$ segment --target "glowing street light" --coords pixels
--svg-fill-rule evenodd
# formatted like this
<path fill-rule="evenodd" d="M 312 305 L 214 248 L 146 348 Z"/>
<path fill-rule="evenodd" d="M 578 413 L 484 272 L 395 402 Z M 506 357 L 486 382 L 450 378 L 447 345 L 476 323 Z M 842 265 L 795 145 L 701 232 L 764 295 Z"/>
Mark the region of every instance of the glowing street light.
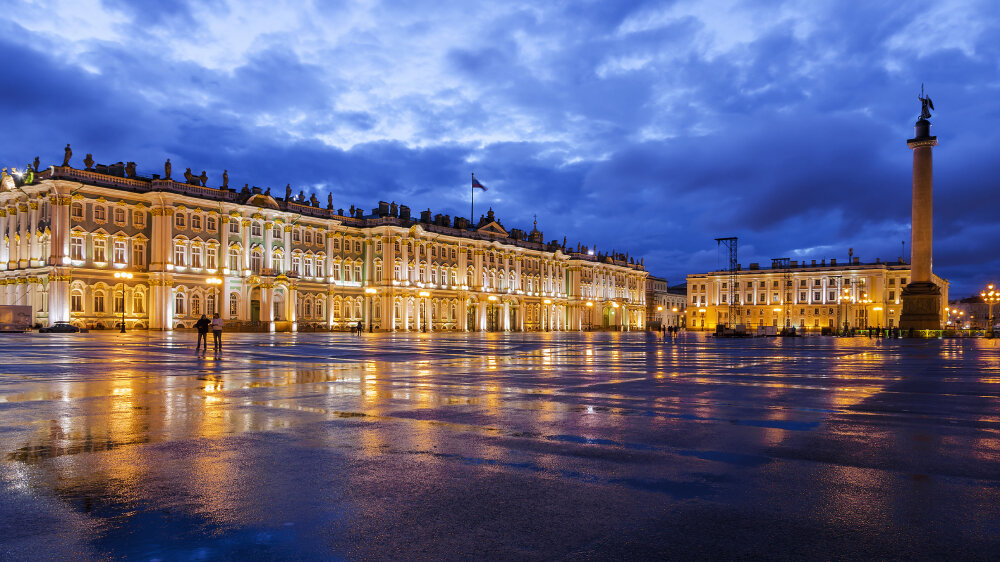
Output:
<path fill-rule="evenodd" d="M 993 331 L 994 319 L 992 309 L 993 309 L 993 305 L 1000 301 L 1000 291 L 996 290 L 993 284 L 989 284 L 985 290 L 981 292 L 980 296 L 988 306 L 988 320 L 989 324 L 987 333 L 987 337 L 993 337 L 994 335 Z"/>
<path fill-rule="evenodd" d="M 126 297 L 125 290 L 125 282 L 133 278 L 133 274 L 131 272 L 121 271 L 115 271 L 114 277 L 121 280 L 122 286 L 122 317 L 120 333 L 126 333 L 125 320 Z"/>

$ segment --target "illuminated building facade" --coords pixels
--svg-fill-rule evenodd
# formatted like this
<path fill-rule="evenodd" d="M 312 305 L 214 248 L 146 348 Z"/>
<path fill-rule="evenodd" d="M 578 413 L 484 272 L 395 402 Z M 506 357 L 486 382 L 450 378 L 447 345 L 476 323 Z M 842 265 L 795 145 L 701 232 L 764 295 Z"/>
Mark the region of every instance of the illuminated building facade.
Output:
<path fill-rule="evenodd" d="M 654 330 L 670 326 L 681 327 L 685 325 L 684 320 L 687 304 L 686 293 L 683 287 L 670 287 L 665 279 L 650 275 L 646 279 L 646 321 L 648 327 Z"/>
<path fill-rule="evenodd" d="M 185 182 L 135 176 L 134 165 L 92 166 L 85 170 L 55 165 L 20 184 L 13 175 L 4 175 L 0 189 L 0 230 L 4 235 L 0 256 L 0 303 L 32 305 L 35 323 L 46 325 L 62 320 L 93 328 L 118 326 L 123 314 L 127 328 L 166 330 L 191 327 L 200 314 L 221 313 L 230 329 L 269 330 L 347 329 L 360 323 L 370 330 L 447 330 L 490 331 L 575 330 L 592 328 L 639 329 L 644 326 L 646 273 L 641 264 L 618 256 L 592 255 L 584 248 L 543 241 L 541 231 L 506 230 L 490 211 L 473 229 L 468 221 L 424 213 L 411 219 L 408 207 L 382 203 L 370 214 L 321 206 L 314 196 L 272 196 L 269 190 L 204 187 L 204 176 Z M 122 284 L 113 274 L 128 271 L 134 276 Z"/>
<path fill-rule="evenodd" d="M 735 291 L 730 290 L 731 272 L 725 271 L 688 275 L 687 280 L 688 311 L 687 316 L 687 329 L 715 331 L 717 324 L 743 324 L 752 328 L 765 326 L 794 327 L 806 331 L 820 331 L 824 329 L 876 327 L 898 327 L 902 308 L 901 292 L 910 280 L 910 266 L 903 262 L 860 263 L 858 257 L 847 263 L 839 263 L 835 259 L 818 264 L 790 261 L 787 267 L 760 268 L 755 262 L 737 272 Z M 948 282 L 934 275 L 934 282 L 943 290 L 943 302 L 947 302 Z M 732 292 L 736 294 L 735 303 L 727 302 Z"/>

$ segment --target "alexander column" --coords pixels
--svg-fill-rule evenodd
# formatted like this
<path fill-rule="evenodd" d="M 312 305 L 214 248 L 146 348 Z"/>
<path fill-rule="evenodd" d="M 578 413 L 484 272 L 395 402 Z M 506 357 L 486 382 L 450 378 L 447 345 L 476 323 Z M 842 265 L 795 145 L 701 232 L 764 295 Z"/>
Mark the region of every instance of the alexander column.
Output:
<path fill-rule="evenodd" d="M 911 281 L 902 291 L 903 306 L 900 322 L 901 329 L 930 330 L 941 330 L 941 289 L 932 280 L 933 206 L 932 149 L 938 144 L 937 137 L 930 135 L 929 109 L 933 109 L 932 99 L 924 96 L 922 88 L 921 97 L 922 109 L 919 119 L 915 122 L 915 137 L 908 140 L 906 145 L 913 150 L 912 208 L 911 225 Z"/>

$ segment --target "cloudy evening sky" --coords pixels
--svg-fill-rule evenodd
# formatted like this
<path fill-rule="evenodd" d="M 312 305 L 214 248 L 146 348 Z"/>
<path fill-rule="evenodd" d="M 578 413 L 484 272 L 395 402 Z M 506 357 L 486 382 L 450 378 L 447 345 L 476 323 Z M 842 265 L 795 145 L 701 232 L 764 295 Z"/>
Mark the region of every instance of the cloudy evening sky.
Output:
<path fill-rule="evenodd" d="M 61 163 L 63 145 L 72 143 L 76 167 L 87 152 L 102 164 L 134 159 L 143 175 L 160 172 L 168 156 L 176 172 L 207 170 L 212 186 L 228 168 L 231 186 L 257 185 L 333 194 L 335 207 L 374 208 L 380 199 L 456 216 L 469 214 L 469 172 L 490 188 L 476 197 L 477 216 L 491 205 L 506 228 L 530 228 L 534 213 L 546 238 L 627 251 L 672 283 L 721 265 L 714 237 L 739 236 L 742 264 L 778 257 L 846 260 L 849 247 L 864 261 L 897 258 L 909 233 L 911 153 L 905 144 L 917 115 L 921 81 L 937 106 L 932 122 L 941 143 L 935 150 L 935 272 L 952 281 L 952 298 L 975 292 L 1000 271 L 997 177 L 1000 140 L 1000 10 L 993 1 L 842 1 L 476 2 L 468 0 L 331 2 L 242 1 L 1 0 L 0 67 L 5 78 L 0 94 L 0 165 L 22 166 L 39 154 L 43 166 Z"/>

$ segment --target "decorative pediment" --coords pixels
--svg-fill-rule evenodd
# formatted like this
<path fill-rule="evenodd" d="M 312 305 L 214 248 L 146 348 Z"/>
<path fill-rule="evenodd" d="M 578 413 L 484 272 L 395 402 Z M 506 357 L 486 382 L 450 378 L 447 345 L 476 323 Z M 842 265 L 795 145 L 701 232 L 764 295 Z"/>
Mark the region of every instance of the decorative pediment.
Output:
<path fill-rule="evenodd" d="M 247 205 L 251 205 L 262 208 L 266 208 L 276 210 L 281 210 L 277 202 L 273 197 L 260 193 L 262 194 L 255 194 L 248 198 L 246 202 Z"/>
<path fill-rule="evenodd" d="M 478 232 L 486 234 L 504 236 L 508 236 L 508 232 L 496 221 L 492 221 L 485 224 L 477 229 L 477 233 Z"/>

